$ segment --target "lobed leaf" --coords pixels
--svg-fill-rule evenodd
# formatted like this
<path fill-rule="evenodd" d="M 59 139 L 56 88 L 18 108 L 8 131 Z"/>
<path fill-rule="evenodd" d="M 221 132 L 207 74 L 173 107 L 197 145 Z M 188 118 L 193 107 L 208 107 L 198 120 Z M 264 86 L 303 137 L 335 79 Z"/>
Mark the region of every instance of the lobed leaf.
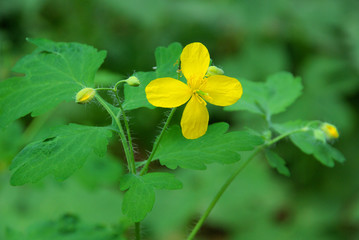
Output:
<path fill-rule="evenodd" d="M 290 173 L 287 167 L 286 168 L 286 163 L 283 158 L 282 158 L 276 153 L 268 149 L 265 151 L 265 155 L 268 162 L 271 167 L 276 168 L 276 169 L 279 173 L 284 175 L 288 177 L 290 176 Z"/>
<path fill-rule="evenodd" d="M 130 174 L 123 176 L 120 181 L 120 190 L 128 190 L 124 196 L 122 207 L 123 212 L 130 220 L 134 222 L 138 222 L 144 219 L 147 213 L 151 211 L 155 201 L 155 193 L 154 189 L 170 189 L 168 190 L 178 189 L 182 188 L 182 183 L 173 176 L 175 175 L 168 173 L 150 173 L 143 176 L 137 176 Z"/>
<path fill-rule="evenodd" d="M 253 113 L 265 115 L 272 115 L 277 114 L 284 111 L 301 95 L 302 91 L 302 86 L 300 77 L 295 77 L 290 73 L 285 72 L 281 72 L 267 78 L 266 83 L 256 82 L 251 82 L 247 80 L 241 79 L 240 81 L 243 87 L 243 95 L 241 99 L 236 103 L 224 109 L 232 111 L 241 110 L 245 110 L 249 111 Z"/>
<path fill-rule="evenodd" d="M 140 86 L 136 87 L 131 87 L 126 84 L 124 87 L 124 92 L 125 98 L 123 106 L 126 110 L 130 110 L 135 109 L 142 107 L 146 107 L 151 109 L 156 108 L 148 102 L 146 97 L 145 90 L 146 86 L 153 80 L 157 78 L 166 77 L 170 77 L 177 78 L 177 71 L 179 62 L 179 58 L 182 50 L 182 46 L 178 43 L 173 43 L 166 47 L 158 47 L 155 52 L 156 60 L 156 71 L 146 72 L 139 72 L 134 74 L 140 81 Z"/>
<path fill-rule="evenodd" d="M 241 131 L 237 131 L 226 133 L 229 127 L 230 126 L 226 123 L 221 122 L 210 125 L 206 134 L 202 137 L 198 139 L 192 140 L 185 139 L 182 134 L 179 126 L 174 126 L 167 131 L 164 136 L 154 157 L 155 158 L 159 159 L 161 164 L 165 165 L 169 168 L 174 169 L 178 167 L 193 169 L 205 169 L 206 165 L 214 162 L 226 164 L 232 163 L 238 161 L 240 158 L 239 151 L 248 151 L 253 149 L 254 147 L 263 143 L 262 138 L 249 132 Z"/>
<path fill-rule="evenodd" d="M 18 118 L 30 113 L 35 116 L 47 111 L 63 101 L 73 101 L 75 96 L 78 91 L 85 87 L 94 87 L 94 75 L 106 56 L 106 51 L 98 51 L 93 47 L 77 43 L 58 43 L 43 39 L 28 39 L 28 41 L 38 46 L 33 53 L 19 60 L 13 69 L 16 72 L 26 74 L 22 77 L 16 77 L 0 82 L 0 127 L 5 127 L 10 123 Z"/>
<path fill-rule="evenodd" d="M 13 172 L 11 178 L 11 185 L 22 185 L 26 183 L 32 183 L 37 182 L 46 176 L 52 174 L 59 180 L 64 180 L 81 167 L 89 156 L 94 153 L 99 156 L 104 156 L 107 150 L 108 139 L 112 136 L 111 131 L 104 127 L 98 127 L 84 126 L 75 124 L 71 124 L 66 126 L 61 126 L 56 129 L 44 139 L 32 143 L 26 146 L 14 159 L 10 167 Z"/>
<path fill-rule="evenodd" d="M 131 110 L 136 109 L 142 107 L 146 107 L 151 109 L 155 108 L 154 106 L 149 103 L 146 97 L 145 89 L 148 84 L 157 77 L 155 72 L 139 72 L 134 74 L 139 80 L 141 84 L 137 87 L 133 87 L 126 84 L 124 86 L 124 91 L 125 99 L 123 105 L 124 109 L 127 110 Z"/>
<path fill-rule="evenodd" d="M 341 162 L 341 163 L 345 161 L 345 157 L 336 149 L 330 145 L 325 141 L 320 140 L 315 138 L 314 132 L 313 130 L 318 128 L 318 122 L 310 122 L 302 121 L 298 120 L 298 121 L 284 123 L 282 124 L 273 124 L 273 128 L 281 134 L 305 127 L 308 127 L 309 130 L 291 134 L 290 137 L 291 141 L 302 151 L 307 154 L 312 155 L 323 164 L 329 167 L 334 167 L 334 161 Z"/>
<path fill-rule="evenodd" d="M 176 42 L 175 42 L 166 47 L 158 47 L 155 52 L 156 62 L 156 70 L 157 78 L 168 77 L 177 78 L 177 73 L 179 62 L 180 56 L 182 52 L 182 47 L 180 43 Z"/>
<path fill-rule="evenodd" d="M 285 111 L 287 107 L 291 105 L 302 93 L 303 87 L 301 83 L 301 78 L 295 77 L 290 73 L 285 72 L 281 72 L 271 76 L 267 78 L 266 85 L 268 92 L 267 98 L 268 100 L 268 111 L 273 115 Z"/>
<path fill-rule="evenodd" d="M 182 183 L 178 180 L 177 180 L 173 174 L 162 172 L 156 172 L 154 173 L 150 173 L 143 176 L 144 181 L 152 186 L 157 189 L 165 189 L 169 190 L 180 189 L 182 188 Z"/>

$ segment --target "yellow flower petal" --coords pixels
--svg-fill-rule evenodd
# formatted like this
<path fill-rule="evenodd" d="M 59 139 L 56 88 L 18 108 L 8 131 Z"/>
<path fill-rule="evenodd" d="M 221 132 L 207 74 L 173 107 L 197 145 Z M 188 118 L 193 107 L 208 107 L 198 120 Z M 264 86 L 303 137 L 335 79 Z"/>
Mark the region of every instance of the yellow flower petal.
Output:
<path fill-rule="evenodd" d="M 197 95 L 193 95 L 193 96 L 187 104 L 184 110 L 181 121 L 182 133 L 185 138 L 190 139 L 195 139 L 200 137 L 206 133 L 208 127 L 209 115 L 206 106 L 205 102 Z"/>
<path fill-rule="evenodd" d="M 184 83 L 178 80 L 172 78 L 166 77 L 168 78 L 162 78 L 156 79 L 152 81 L 147 85 L 145 89 L 147 100 L 153 105 L 157 107 L 171 108 L 180 106 L 187 102 L 191 96 L 192 92 L 190 88 Z"/>
<path fill-rule="evenodd" d="M 233 104 L 239 100 L 242 95 L 243 90 L 240 82 L 236 79 L 221 75 L 216 75 L 208 78 L 206 83 L 202 86 L 201 86 L 200 90 L 205 93 L 205 95 L 201 95 L 205 100 L 212 104 L 220 106 L 227 106 Z"/>
<path fill-rule="evenodd" d="M 197 89 L 201 84 L 206 73 L 209 67 L 210 59 L 209 53 L 206 47 L 202 44 L 198 42 L 187 45 L 183 50 L 180 58 L 181 62 L 181 69 L 183 74 L 187 80 L 187 82 L 193 89 Z"/>

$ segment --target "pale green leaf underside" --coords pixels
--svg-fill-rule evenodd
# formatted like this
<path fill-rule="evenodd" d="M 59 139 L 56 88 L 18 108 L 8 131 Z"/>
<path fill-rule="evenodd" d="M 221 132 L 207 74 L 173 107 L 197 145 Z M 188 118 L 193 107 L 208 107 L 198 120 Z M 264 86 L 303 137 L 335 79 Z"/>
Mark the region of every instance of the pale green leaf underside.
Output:
<path fill-rule="evenodd" d="M 173 169 L 177 167 L 192 169 L 205 169 L 207 164 L 214 163 L 214 162 L 226 164 L 235 162 L 240 159 L 239 151 L 248 151 L 253 149 L 254 147 L 263 143 L 262 138 L 249 132 L 243 131 L 237 131 L 226 133 L 229 127 L 227 123 L 222 122 L 210 125 L 205 135 L 199 139 L 191 140 L 186 139 L 183 137 L 179 126 L 173 126 L 166 132 L 154 157 L 155 159 L 159 159 L 161 164 Z"/>
<path fill-rule="evenodd" d="M 26 183 L 32 183 L 37 182 L 46 176 L 52 174 L 59 180 L 63 180 L 67 178 L 75 171 L 81 167 L 89 156 L 94 153 L 99 156 L 103 156 L 107 150 L 108 139 L 112 136 L 111 131 L 104 127 L 94 127 L 72 124 L 65 126 L 61 126 L 55 129 L 44 139 L 32 143 L 26 146 L 14 159 L 10 167 L 12 171 L 11 182 L 12 185 L 22 185 Z"/>
<path fill-rule="evenodd" d="M 341 163 L 345 161 L 344 156 L 336 149 L 327 143 L 315 138 L 313 130 L 310 129 L 309 131 L 300 132 L 292 134 L 290 136 L 291 141 L 302 151 L 307 154 L 311 154 L 312 155 L 323 164 L 329 167 L 334 167 L 334 160 Z M 310 122 L 302 121 L 298 120 L 298 121 L 284 123 L 282 124 L 273 124 L 274 129 L 281 134 L 305 127 L 306 126 L 317 126 L 316 122 Z"/>
<path fill-rule="evenodd" d="M 276 74 L 269 77 L 266 82 L 251 82 L 247 80 L 239 80 L 242 84 L 243 88 L 243 96 L 238 102 L 233 105 L 227 107 L 224 109 L 233 111 L 238 110 L 246 110 L 257 114 L 268 115 L 272 115 L 277 114 L 284 111 L 300 96 L 302 92 L 302 88 L 301 79 L 297 77 L 293 77 L 291 73 L 281 72 Z"/>
<path fill-rule="evenodd" d="M 182 188 L 182 183 L 173 176 L 175 175 L 168 173 L 160 173 L 150 173 L 143 176 L 137 176 L 129 174 L 122 177 L 120 181 L 120 190 L 128 190 L 124 196 L 122 207 L 123 212 L 130 220 L 134 222 L 138 222 L 144 219 L 147 213 L 151 211 L 155 201 L 155 193 L 154 189 L 170 189 L 168 190 L 178 189 Z"/>
<path fill-rule="evenodd" d="M 93 47 L 77 43 L 58 43 L 43 39 L 30 39 L 29 41 L 39 47 L 31 54 L 26 56 L 19 60 L 13 69 L 16 72 L 25 74 L 25 77 L 16 77 L 0 82 L 0 127 L 5 127 L 14 120 L 30 113 L 35 116 L 47 111 L 63 101 L 74 101 L 76 93 L 84 87 L 94 87 L 94 75 L 106 56 L 106 51 L 98 51 Z"/>

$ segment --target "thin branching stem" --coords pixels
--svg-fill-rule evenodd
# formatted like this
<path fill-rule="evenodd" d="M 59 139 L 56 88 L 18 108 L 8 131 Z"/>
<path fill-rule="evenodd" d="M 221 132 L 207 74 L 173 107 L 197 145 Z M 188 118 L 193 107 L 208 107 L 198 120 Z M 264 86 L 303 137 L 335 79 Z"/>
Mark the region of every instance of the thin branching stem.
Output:
<path fill-rule="evenodd" d="M 98 101 L 105 109 L 114 120 L 119 130 L 119 134 L 123 147 L 128 165 L 131 172 L 135 171 L 133 170 L 132 169 L 132 165 L 130 164 L 131 158 L 131 157 L 128 144 L 127 139 L 124 132 L 122 125 L 118 117 L 107 104 L 104 99 L 97 94 L 95 96 Z"/>
<path fill-rule="evenodd" d="M 257 154 L 267 147 L 271 145 L 292 134 L 299 132 L 307 131 L 308 130 L 307 126 L 302 128 L 293 130 L 283 134 L 257 147 L 250 156 L 246 159 L 240 162 L 240 164 L 236 171 L 227 179 L 215 196 L 204 213 L 195 226 L 188 237 L 187 240 L 192 240 L 195 236 L 201 227 L 220 198 L 239 173 L 254 159 Z"/>
<path fill-rule="evenodd" d="M 133 146 L 131 134 L 127 117 L 126 116 L 125 110 L 123 109 L 122 104 L 118 95 L 118 93 L 117 89 L 115 89 L 115 93 L 119 106 L 120 109 L 123 116 L 123 122 L 124 120 L 127 135 L 130 152 L 131 160 L 130 158 L 131 169 L 133 174 L 136 174 L 136 171 L 134 153 Z"/>

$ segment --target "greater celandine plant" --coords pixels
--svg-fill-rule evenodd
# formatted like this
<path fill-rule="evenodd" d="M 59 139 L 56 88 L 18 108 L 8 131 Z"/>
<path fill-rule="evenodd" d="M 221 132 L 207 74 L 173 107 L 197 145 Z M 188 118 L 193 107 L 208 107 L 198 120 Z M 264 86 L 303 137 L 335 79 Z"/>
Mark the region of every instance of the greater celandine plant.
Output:
<path fill-rule="evenodd" d="M 52 175 L 59 180 L 65 180 L 83 165 L 87 158 L 95 156 L 100 157 L 107 153 L 107 146 L 112 135 L 117 135 L 122 144 L 128 169 L 128 173 L 120 178 L 120 190 L 124 192 L 122 210 L 127 219 L 135 225 L 135 239 L 141 239 L 140 223 L 152 209 L 155 201 L 155 189 L 182 189 L 182 183 L 169 171 L 178 168 L 202 170 L 210 163 L 234 164 L 234 169 L 193 229 L 188 235 L 188 239 L 193 239 L 217 202 L 236 176 L 259 154 L 263 153 L 269 164 L 281 174 L 289 176 L 289 171 L 284 160 L 276 153 L 274 144 L 287 137 L 303 152 L 312 155 L 324 165 L 332 167 L 335 161 L 345 162 L 343 155 L 329 144 L 339 137 L 338 131 L 334 125 L 319 121 L 306 121 L 298 120 L 281 123 L 276 123 L 271 120 L 273 115 L 283 112 L 301 95 L 302 89 L 301 79 L 286 72 L 281 72 L 268 77 L 265 82 L 254 82 L 225 76 L 223 70 L 215 66 L 210 66 L 210 58 L 207 48 L 201 43 L 191 43 L 184 48 L 177 42 L 166 47 L 161 47 L 156 50 L 156 71 L 146 72 L 137 72 L 126 80 L 120 80 L 112 87 L 97 86 L 94 80 L 96 73 L 106 56 L 106 52 L 97 50 L 93 47 L 77 43 L 59 43 L 44 39 L 27 39 L 38 47 L 33 52 L 19 60 L 12 70 L 25 75 L 0 82 L 0 127 L 4 128 L 17 119 L 30 113 L 35 117 L 45 113 L 64 101 L 75 101 L 81 104 L 96 102 L 104 109 L 112 119 L 110 126 L 88 126 L 76 124 L 63 125 L 48 130 L 42 138 L 29 144 L 20 151 L 11 163 L 11 184 L 16 186 L 39 181 L 47 175 Z M 154 142 L 152 150 L 147 159 L 135 159 L 130 127 L 127 116 L 128 111 L 142 107 L 152 108 L 159 107 L 172 109 L 160 133 Z M 208 125 L 209 115 L 206 106 L 207 102 L 219 106 L 224 106 L 227 111 L 249 111 L 265 119 L 268 128 L 260 132 L 250 129 L 243 131 L 228 131 L 229 125 L 223 122 Z M 182 116 L 180 127 L 174 122 L 170 128 L 170 122 L 177 107 L 186 104 Z M 164 168 L 157 172 L 149 172 L 149 165 L 157 159 Z M 100 93 L 115 96 L 110 102 L 101 97 Z M 243 159 L 239 158 L 244 151 L 252 151 L 248 158 Z"/>

